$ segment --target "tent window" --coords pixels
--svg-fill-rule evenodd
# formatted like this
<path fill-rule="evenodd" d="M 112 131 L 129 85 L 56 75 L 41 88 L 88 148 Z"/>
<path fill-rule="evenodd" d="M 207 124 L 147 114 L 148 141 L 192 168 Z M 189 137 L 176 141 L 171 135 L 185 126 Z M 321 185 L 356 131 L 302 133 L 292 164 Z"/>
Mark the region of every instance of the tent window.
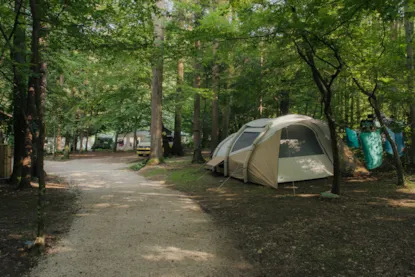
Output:
<path fill-rule="evenodd" d="M 259 136 L 260 132 L 244 132 L 238 139 L 235 143 L 233 147 L 231 152 L 234 152 L 247 147 L 251 145 L 258 136 Z"/>
<path fill-rule="evenodd" d="M 297 157 L 315 155 L 320 155 L 324 153 L 316 137 L 314 132 L 309 128 L 305 126 L 301 125 L 292 125 L 282 129 L 281 137 L 280 142 L 279 158 Z"/>

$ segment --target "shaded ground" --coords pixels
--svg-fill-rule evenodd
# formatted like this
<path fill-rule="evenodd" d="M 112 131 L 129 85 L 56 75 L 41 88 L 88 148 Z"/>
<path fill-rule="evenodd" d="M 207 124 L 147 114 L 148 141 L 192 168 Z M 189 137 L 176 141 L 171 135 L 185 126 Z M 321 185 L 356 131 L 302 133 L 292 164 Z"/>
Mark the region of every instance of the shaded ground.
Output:
<path fill-rule="evenodd" d="M 36 235 L 36 228 L 37 188 L 33 188 L 20 191 L 16 191 L 5 185 L 0 185 L 0 276 L 5 277 L 9 276 L 14 277 L 22 276 L 37 262 L 37 257 L 29 253 L 25 249 L 25 241 L 33 241 Z M 76 191 L 70 190 L 67 184 L 57 177 L 51 176 L 47 178 L 46 209 L 47 218 L 46 223 L 47 243 L 48 247 L 53 246 L 58 238 L 69 229 L 73 213 L 76 207 L 74 203 L 76 199 Z"/>
<path fill-rule="evenodd" d="M 128 276 L 181 277 L 188 276 L 256 276 L 252 265 L 244 261 L 240 252 L 233 245 L 232 237 L 227 234 L 224 229 L 217 227 L 192 199 L 185 195 L 169 188 L 161 181 L 149 181 L 129 169 L 126 161 L 136 159 L 135 155 L 118 155 L 95 159 L 80 159 L 63 162 L 50 161 L 46 164 L 48 172 L 61 176 L 78 187 L 81 192 L 80 202 L 81 208 L 77 213 L 70 230 L 55 247 L 51 248 L 45 256 L 31 272 L 31 277 L 68 276 L 97 276 L 101 277 Z"/>
<path fill-rule="evenodd" d="M 137 161 L 141 159 L 143 159 L 136 156 L 134 151 L 119 151 L 115 152 L 115 153 L 110 150 L 100 150 L 98 151 L 92 152 L 70 153 L 69 160 L 87 159 L 91 159 L 106 158 L 111 157 L 112 161 L 124 162 L 129 163 L 127 162 Z M 53 160 L 58 161 L 62 161 L 63 162 L 68 160 L 63 160 L 63 155 L 61 154 L 57 154 L 54 158 L 53 155 L 48 155 L 46 156 L 46 160 L 52 161 Z"/>
<path fill-rule="evenodd" d="M 281 184 L 278 190 L 242 182 L 205 172 L 199 165 L 189 165 L 189 157 L 166 160 L 168 165 L 144 168 L 139 172 L 153 180 L 165 180 L 177 190 L 185 192 L 198 202 L 206 213 L 211 215 L 217 224 L 227 229 L 238 241 L 238 246 L 251 264 L 257 264 L 263 276 L 415 276 L 415 189 L 398 189 L 394 186 L 389 174 L 370 179 L 348 179 L 342 186 L 342 195 L 340 199 L 332 200 L 321 200 L 318 193 L 331 189 L 326 180 L 297 183 L 295 189 L 290 185 Z"/>

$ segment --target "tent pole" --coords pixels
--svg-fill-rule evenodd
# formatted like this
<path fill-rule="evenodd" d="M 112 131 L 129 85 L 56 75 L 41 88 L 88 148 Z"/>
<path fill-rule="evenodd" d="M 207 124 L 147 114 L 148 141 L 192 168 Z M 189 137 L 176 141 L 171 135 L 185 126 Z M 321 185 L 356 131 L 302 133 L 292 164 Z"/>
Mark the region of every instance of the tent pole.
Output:
<path fill-rule="evenodd" d="M 244 131 L 247 127 L 246 125 L 243 125 L 241 128 L 232 140 L 230 144 L 229 144 L 225 155 L 224 164 L 224 176 L 228 176 L 228 171 L 229 155 L 232 148 L 234 144 L 239 137 Z"/>
<path fill-rule="evenodd" d="M 244 179 L 244 183 L 247 183 L 248 181 L 248 165 L 253 152 L 255 148 L 258 143 L 267 132 L 269 131 L 271 123 L 268 123 L 265 127 L 265 129 L 254 141 L 251 146 L 249 150 L 246 158 L 244 162 L 243 169 Z"/>

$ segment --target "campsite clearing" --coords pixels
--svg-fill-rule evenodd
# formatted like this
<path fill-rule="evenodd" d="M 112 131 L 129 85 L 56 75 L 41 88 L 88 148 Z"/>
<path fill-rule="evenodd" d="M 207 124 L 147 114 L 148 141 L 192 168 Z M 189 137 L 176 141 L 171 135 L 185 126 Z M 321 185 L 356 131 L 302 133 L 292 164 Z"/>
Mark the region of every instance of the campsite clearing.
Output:
<path fill-rule="evenodd" d="M 325 179 L 295 183 L 295 190 L 291 185 L 281 184 L 278 189 L 269 188 L 223 177 L 203 170 L 200 165 L 190 165 L 189 157 L 168 159 L 166 165 L 143 168 L 140 173 L 153 180 L 165 180 L 174 188 L 188 194 L 197 201 L 205 212 L 211 215 L 215 222 L 233 234 L 240 248 L 251 263 L 260 265 L 261 276 L 415 276 L 415 232 L 415 186 L 403 189 L 396 188 L 389 174 L 363 179 L 347 179 L 342 185 L 341 199 L 323 200 L 319 197 L 321 192 L 329 190 L 331 186 Z"/>

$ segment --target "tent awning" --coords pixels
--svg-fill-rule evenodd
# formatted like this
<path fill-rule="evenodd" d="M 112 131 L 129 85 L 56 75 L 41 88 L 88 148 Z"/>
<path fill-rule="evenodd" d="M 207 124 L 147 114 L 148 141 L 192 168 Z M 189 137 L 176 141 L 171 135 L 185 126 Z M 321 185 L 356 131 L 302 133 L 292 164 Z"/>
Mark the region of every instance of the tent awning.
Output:
<path fill-rule="evenodd" d="M 223 162 L 224 162 L 225 157 L 223 156 L 217 156 L 215 157 L 209 161 L 206 165 L 208 167 L 211 169 L 212 169 L 217 166 Z"/>

